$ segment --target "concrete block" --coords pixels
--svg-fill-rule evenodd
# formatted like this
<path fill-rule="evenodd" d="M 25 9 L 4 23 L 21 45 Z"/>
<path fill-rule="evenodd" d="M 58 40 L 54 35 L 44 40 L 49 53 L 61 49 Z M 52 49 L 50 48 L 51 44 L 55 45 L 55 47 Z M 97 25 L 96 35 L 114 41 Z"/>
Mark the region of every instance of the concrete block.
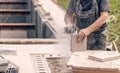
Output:
<path fill-rule="evenodd" d="M 88 51 L 76 52 L 73 53 L 68 63 L 67 64 L 68 67 L 71 67 L 72 71 L 75 71 L 72 73 L 120 73 L 120 59 L 113 60 L 104 62 L 100 62 L 89 59 L 88 60 L 88 56 L 94 54 L 94 55 L 98 54 L 102 54 L 100 55 L 103 56 L 106 54 L 109 55 L 113 54 L 111 55 L 115 54 L 119 54 L 115 51 L 97 51 L 99 50 L 95 51 L 90 51 L 92 50 Z"/>
<path fill-rule="evenodd" d="M 106 53 L 102 53 L 92 54 L 88 56 L 88 58 L 95 61 L 104 62 L 109 61 L 116 60 L 120 58 L 120 54 L 119 53 L 115 53 L 107 52 Z"/>
<path fill-rule="evenodd" d="M 78 52 L 87 50 L 87 36 L 82 42 L 78 42 L 77 37 L 77 36 L 78 35 L 74 34 L 72 35 L 71 36 L 71 52 Z"/>
<path fill-rule="evenodd" d="M 0 61 L 0 73 L 3 71 L 4 73 L 6 71 L 8 66 L 9 62 L 8 60 L 3 59 L 1 60 Z"/>

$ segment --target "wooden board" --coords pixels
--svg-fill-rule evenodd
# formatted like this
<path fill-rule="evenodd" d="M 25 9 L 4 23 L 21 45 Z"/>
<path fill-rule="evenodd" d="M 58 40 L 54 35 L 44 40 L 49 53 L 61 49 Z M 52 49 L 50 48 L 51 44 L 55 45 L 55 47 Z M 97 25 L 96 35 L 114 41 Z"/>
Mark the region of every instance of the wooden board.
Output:
<path fill-rule="evenodd" d="M 75 34 L 71 35 L 71 52 L 76 52 L 85 51 L 87 48 L 87 36 L 82 42 L 78 42 L 77 37 L 77 36 L 78 35 Z"/>

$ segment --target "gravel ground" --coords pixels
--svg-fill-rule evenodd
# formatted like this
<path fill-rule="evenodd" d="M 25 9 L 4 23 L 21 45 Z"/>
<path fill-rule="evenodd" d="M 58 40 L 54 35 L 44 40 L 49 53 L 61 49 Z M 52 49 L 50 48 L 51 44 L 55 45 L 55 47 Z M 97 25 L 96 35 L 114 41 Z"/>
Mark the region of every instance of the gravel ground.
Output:
<path fill-rule="evenodd" d="M 48 63 L 49 67 L 50 67 L 51 73 L 72 73 L 71 70 L 68 70 L 70 69 L 66 66 L 69 60 L 69 58 L 49 58 L 47 59 Z"/>

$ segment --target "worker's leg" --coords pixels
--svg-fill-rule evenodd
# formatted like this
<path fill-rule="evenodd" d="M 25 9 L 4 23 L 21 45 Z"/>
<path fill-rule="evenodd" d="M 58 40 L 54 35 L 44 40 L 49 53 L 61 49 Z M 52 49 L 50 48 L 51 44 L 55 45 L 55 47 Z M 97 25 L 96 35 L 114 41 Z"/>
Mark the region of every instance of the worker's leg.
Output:
<path fill-rule="evenodd" d="M 96 34 L 94 34 L 95 37 L 94 50 L 105 50 L 106 46 L 106 36 L 104 34 L 100 33 Z"/>
<path fill-rule="evenodd" d="M 87 38 L 87 50 L 105 50 L 106 46 L 106 36 L 104 34 L 100 33 L 95 33 L 97 34 L 90 34 Z"/>
<path fill-rule="evenodd" d="M 95 38 L 93 33 L 91 34 L 87 37 L 87 50 L 92 50 L 94 48 Z"/>

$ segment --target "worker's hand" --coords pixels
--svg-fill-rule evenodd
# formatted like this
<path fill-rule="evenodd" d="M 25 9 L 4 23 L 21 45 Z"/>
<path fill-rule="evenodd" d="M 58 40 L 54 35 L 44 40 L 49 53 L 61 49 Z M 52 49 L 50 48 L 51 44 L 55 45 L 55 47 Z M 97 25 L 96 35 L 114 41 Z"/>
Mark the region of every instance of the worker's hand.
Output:
<path fill-rule="evenodd" d="M 67 33 L 71 33 L 71 31 L 72 25 L 66 25 L 64 29 L 65 32 Z"/>
<path fill-rule="evenodd" d="M 85 29 L 81 29 L 78 34 L 77 37 L 78 42 L 82 42 L 84 38 L 88 36 L 90 33 L 90 32 L 87 28 Z"/>
<path fill-rule="evenodd" d="M 66 25 L 65 30 L 65 32 L 70 34 L 75 32 L 77 29 L 74 25 Z"/>

